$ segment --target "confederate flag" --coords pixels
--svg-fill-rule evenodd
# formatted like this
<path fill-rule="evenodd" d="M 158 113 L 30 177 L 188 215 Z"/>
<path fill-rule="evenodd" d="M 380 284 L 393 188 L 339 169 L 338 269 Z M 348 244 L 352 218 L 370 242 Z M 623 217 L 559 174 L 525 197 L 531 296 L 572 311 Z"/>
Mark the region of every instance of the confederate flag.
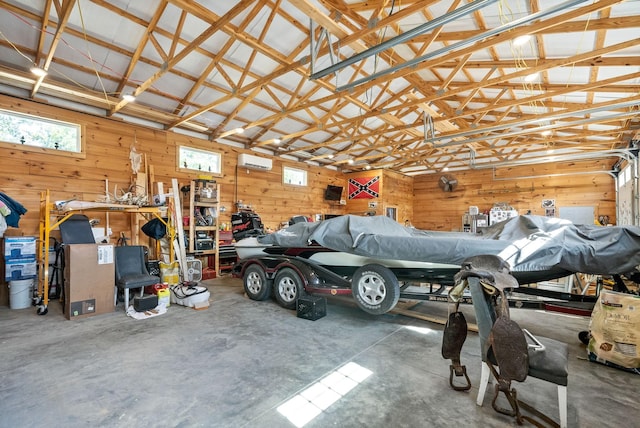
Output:
<path fill-rule="evenodd" d="M 364 199 L 379 198 L 379 175 L 374 177 L 368 177 L 350 178 L 348 181 L 348 194 L 349 199 Z"/>

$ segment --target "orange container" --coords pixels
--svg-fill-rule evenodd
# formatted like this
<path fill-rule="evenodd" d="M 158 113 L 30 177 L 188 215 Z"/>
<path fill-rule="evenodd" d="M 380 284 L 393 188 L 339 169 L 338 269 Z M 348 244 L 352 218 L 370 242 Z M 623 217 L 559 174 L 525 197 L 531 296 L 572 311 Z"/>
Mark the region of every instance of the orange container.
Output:
<path fill-rule="evenodd" d="M 148 294 L 158 295 L 158 290 L 167 289 L 168 289 L 168 284 L 158 283 L 157 284 L 146 286 L 144 290 L 145 293 Z"/>

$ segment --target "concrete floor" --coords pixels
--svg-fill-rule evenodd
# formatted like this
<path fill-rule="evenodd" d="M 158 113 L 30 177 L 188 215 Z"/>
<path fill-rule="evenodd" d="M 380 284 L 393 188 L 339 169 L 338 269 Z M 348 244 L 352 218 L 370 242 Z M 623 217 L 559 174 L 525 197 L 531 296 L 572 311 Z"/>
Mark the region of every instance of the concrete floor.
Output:
<path fill-rule="evenodd" d="M 67 322 L 57 302 L 52 303 L 46 316 L 37 316 L 34 309 L 15 310 L 0 307 L 0 427 L 60 426 L 131 427 L 296 427 L 278 409 L 296 409 L 303 415 L 296 426 L 315 409 L 316 414 L 305 427 L 494 427 L 515 426 L 513 419 L 493 411 L 488 393 L 483 408 L 475 405 L 480 368 L 479 336 L 470 332 L 462 356 L 474 387 L 469 393 L 453 391 L 448 384 L 449 363 L 440 356 L 443 326 L 399 315 L 370 316 L 345 300 L 328 300 L 327 316 L 314 322 L 297 318 L 295 312 L 279 307 L 274 301 L 256 302 L 244 297 L 240 279 L 222 278 L 202 282 L 211 290 L 211 306 L 203 311 L 172 305 L 166 314 L 146 320 L 135 320 L 126 316 L 120 303 L 116 313 Z M 570 364 L 568 420 L 571 427 L 640 427 L 638 403 L 640 377 L 586 361 L 584 346 L 577 340 L 577 333 L 588 328 L 588 318 L 513 308 L 511 317 L 533 332 L 570 343 Z M 558 421 L 556 386 L 529 377 L 523 384 L 515 384 L 520 398 Z M 415 308 L 427 314 L 446 316 L 447 304 L 429 301 Z M 314 400 L 323 410 L 308 404 L 308 399 L 321 389 L 328 401 Z M 326 391 L 327 378 L 340 380 L 331 393 Z M 473 322 L 471 305 L 464 306 L 469 322 Z M 342 376 L 348 370 L 359 384 Z"/>

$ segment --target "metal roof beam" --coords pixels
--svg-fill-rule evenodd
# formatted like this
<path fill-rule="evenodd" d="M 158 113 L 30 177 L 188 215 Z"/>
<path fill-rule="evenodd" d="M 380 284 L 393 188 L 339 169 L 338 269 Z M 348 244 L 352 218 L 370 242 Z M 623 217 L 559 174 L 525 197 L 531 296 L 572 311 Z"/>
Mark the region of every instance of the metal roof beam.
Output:
<path fill-rule="evenodd" d="M 558 5 L 550 8 L 546 10 L 529 15 L 485 32 L 437 50 L 425 55 L 413 59 L 400 64 L 351 82 L 345 85 L 335 88 L 336 92 L 346 91 L 359 85 L 405 68 L 414 66 L 428 59 L 433 58 L 445 53 L 450 53 L 456 49 L 478 41 L 484 40 L 496 35 L 501 34 L 534 21 L 577 5 L 586 2 L 586 0 L 570 0 Z"/>
<path fill-rule="evenodd" d="M 498 0 L 477 0 L 451 12 L 448 13 L 419 26 L 405 32 L 378 45 L 372 47 L 349 58 L 310 75 L 310 80 L 315 80 L 336 72 L 363 59 L 377 54 L 398 44 L 406 42 L 414 37 L 443 26 L 448 23 L 488 5 L 496 2 Z"/>

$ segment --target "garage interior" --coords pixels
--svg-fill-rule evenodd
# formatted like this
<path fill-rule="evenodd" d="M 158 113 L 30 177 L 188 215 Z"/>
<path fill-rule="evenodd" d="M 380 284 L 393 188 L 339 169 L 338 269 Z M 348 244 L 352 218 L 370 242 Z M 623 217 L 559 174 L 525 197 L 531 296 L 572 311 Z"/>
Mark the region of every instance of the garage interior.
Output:
<path fill-rule="evenodd" d="M 245 0 L 221 2 L 104 0 L 6 1 L 0 3 L 0 196 L 4 234 L 0 292 L 0 338 L 4 357 L 0 366 L 0 426 L 55 425 L 277 427 L 302 426 L 512 426 L 516 420 L 491 409 L 492 385 L 481 406 L 476 405 L 482 360 L 480 338 L 472 328 L 460 355 L 473 386 L 466 392 L 454 391 L 448 383 L 450 362 L 441 355 L 444 325 L 452 304 L 401 298 L 396 308 L 378 316 L 364 312 L 350 296 L 326 296 L 326 315 L 313 322 L 269 299 L 259 302 L 247 297 L 242 278 L 233 275 L 238 258 L 233 241 L 239 219 L 259 220 L 268 235 L 302 222 L 315 223 L 346 216 L 383 217 L 418 230 L 474 234 L 505 219 L 534 216 L 605 228 L 640 226 L 638 150 L 640 139 L 640 0 L 452 0 Z M 601 290 L 620 286 L 604 273 L 529 285 L 536 289 L 579 296 L 573 311 L 551 311 L 541 295 L 528 307 L 510 307 L 511 316 L 522 328 L 568 344 L 567 426 L 626 426 L 640 417 L 634 397 L 639 385 L 636 373 L 591 362 L 578 334 L 590 329 L 591 311 Z M 143 246 L 147 271 L 162 265 L 162 282 L 198 284 L 206 298 L 190 305 L 172 302 L 165 312 L 141 320 L 125 307 L 123 285 L 117 286 L 113 259 L 123 246 Z M 560 407 L 555 385 L 531 377 L 513 384 L 520 398 L 558 423 Z M 336 377 L 351 386 L 321 404 L 309 398 Z M 18 220 L 2 211 L 8 200 L 17 202 Z M 471 326 L 476 322 L 473 305 L 460 305 Z M 146 303 L 132 287 L 128 299 L 141 307 Z M 95 252 L 107 255 L 109 267 L 93 262 Z M 629 296 L 638 296 L 636 284 L 625 283 Z M 73 241 L 80 227 L 90 241 Z M 30 287 L 16 304 L 18 285 Z M 348 370 L 358 381 L 343 381 Z"/>

